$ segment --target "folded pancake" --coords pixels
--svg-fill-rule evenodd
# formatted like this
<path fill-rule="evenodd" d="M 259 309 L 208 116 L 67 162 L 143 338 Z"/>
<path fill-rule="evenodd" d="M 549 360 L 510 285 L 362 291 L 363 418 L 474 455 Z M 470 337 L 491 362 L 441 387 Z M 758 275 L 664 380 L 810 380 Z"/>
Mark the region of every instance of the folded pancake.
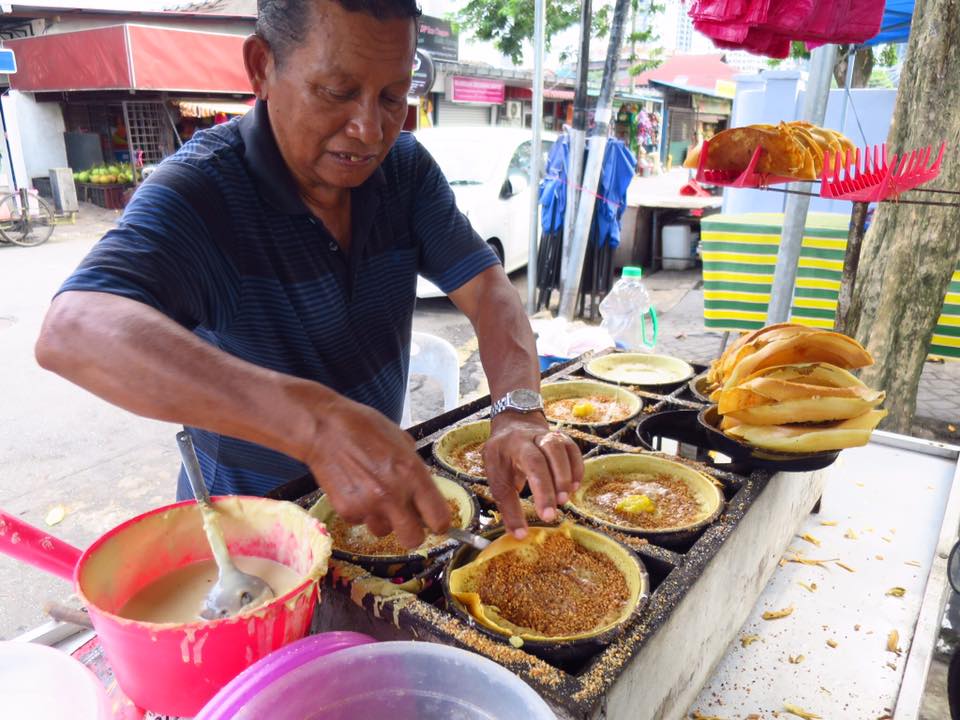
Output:
<path fill-rule="evenodd" d="M 619 625 L 629 617 L 646 591 L 645 580 L 639 573 L 638 565 L 622 547 L 599 533 L 566 522 L 558 527 L 531 527 L 522 541 L 509 534 L 502 535 L 470 562 L 453 570 L 449 579 L 450 592 L 480 624 L 500 634 L 524 639 L 561 641 L 596 635 Z"/>
<path fill-rule="evenodd" d="M 865 445 L 869 442 L 871 433 L 887 414 L 887 410 L 873 410 L 854 418 L 833 423 L 805 425 L 801 424 L 764 426 L 740 424 L 725 429 L 726 434 L 752 446 L 771 451 L 785 453 L 812 453 L 838 450 Z"/>
<path fill-rule="evenodd" d="M 828 165 L 826 165 L 832 171 L 837 152 L 844 153 L 844 147 L 840 142 L 838 137 L 844 137 L 836 132 L 826 128 L 822 128 L 805 121 L 791 121 L 791 125 L 804 130 L 815 140 L 819 148 L 820 160 L 822 165 L 824 156 L 826 156 Z"/>
<path fill-rule="evenodd" d="M 870 388 L 846 370 L 827 363 L 814 363 L 770 367 L 755 373 L 734 387 L 721 390 L 718 394 L 718 411 L 723 415 L 770 404 L 815 399 L 856 400 L 870 404 L 863 412 L 871 408 L 883 400 L 884 394 Z M 797 419 L 792 422 L 810 422 L 816 420 L 808 419 Z M 831 419 L 850 417 L 841 415 Z"/>
<path fill-rule="evenodd" d="M 707 162 L 708 169 L 729 171 L 740 173 L 746 170 L 757 147 L 764 149 L 755 171 L 760 174 L 814 179 L 812 158 L 806 147 L 794 137 L 788 126 L 783 124 L 772 129 L 750 126 L 725 130 L 714 136 L 710 141 Z"/>
<path fill-rule="evenodd" d="M 757 147 L 764 149 L 755 171 L 762 175 L 774 175 L 805 180 L 817 179 L 822 172 L 826 156 L 827 167 L 832 170 L 838 151 L 843 161 L 847 151 L 856 151 L 855 145 L 841 133 L 803 121 L 790 121 L 777 124 L 758 124 L 725 130 L 710 139 L 706 169 L 741 173 L 747 168 Z M 687 168 L 696 169 L 699 165 L 703 144 L 702 143 L 689 152 L 683 164 Z"/>
<path fill-rule="evenodd" d="M 699 161 L 702 150 L 703 143 L 700 143 L 691 150 L 688 153 L 682 165 L 684 168 L 697 169 L 699 165 Z"/>
<path fill-rule="evenodd" d="M 869 352 L 855 340 L 845 335 L 831 331 L 821 331 L 812 333 L 797 334 L 770 342 L 739 359 L 724 380 L 723 389 L 729 389 L 738 385 L 751 375 L 766 368 L 784 365 L 814 363 L 828 363 L 843 369 L 853 369 L 873 365 L 873 359 Z"/>
<path fill-rule="evenodd" d="M 824 150 L 814 137 L 810 131 L 803 127 L 797 126 L 791 126 L 791 131 L 794 137 L 802 143 L 810 153 L 812 165 L 812 171 L 815 177 L 819 177 L 822 171 L 824 155 Z"/>
<path fill-rule="evenodd" d="M 734 368 L 740 361 L 756 352 L 775 340 L 822 331 L 818 329 L 792 323 L 781 323 L 764 327 L 743 335 L 724 352 L 719 359 L 713 362 L 708 373 L 708 380 L 715 388 L 723 383 L 729 376 Z"/>

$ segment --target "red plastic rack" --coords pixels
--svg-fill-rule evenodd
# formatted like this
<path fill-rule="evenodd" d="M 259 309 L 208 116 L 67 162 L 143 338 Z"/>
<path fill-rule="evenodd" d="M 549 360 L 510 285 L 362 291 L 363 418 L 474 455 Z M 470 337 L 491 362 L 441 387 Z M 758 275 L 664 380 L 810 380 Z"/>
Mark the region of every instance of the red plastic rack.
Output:
<path fill-rule="evenodd" d="M 844 154 L 838 151 L 833 159 L 826 152 L 820 179 L 820 196 L 826 199 L 840 199 L 858 202 L 873 202 L 895 198 L 901 193 L 919 186 L 938 177 L 947 142 L 942 142 L 936 159 L 931 165 L 932 146 L 887 159 L 885 144 L 868 147 Z M 756 169 L 764 149 L 757 146 L 746 169 L 740 172 L 707 168 L 710 141 L 705 141 L 701 150 L 696 176 L 698 182 L 721 186 L 740 188 L 766 188 L 772 185 L 804 181 L 797 178 L 758 173 Z"/>
<path fill-rule="evenodd" d="M 706 167 L 708 158 L 710 141 L 706 139 L 703 143 L 699 159 L 696 177 L 698 182 L 721 186 L 745 188 L 764 188 L 770 185 L 798 181 L 793 178 L 757 173 L 756 168 L 763 151 L 763 147 L 757 146 L 746 169 L 739 174 L 735 171 L 710 169 Z"/>
<path fill-rule="evenodd" d="M 845 159 L 838 151 L 831 164 L 829 154 L 825 155 L 821 181 L 820 196 L 829 199 L 841 199 L 859 202 L 875 202 L 897 197 L 901 193 L 919 186 L 938 177 L 947 142 L 943 142 L 936 158 L 931 166 L 932 146 L 900 156 L 895 154 L 888 163 L 885 144 L 859 149 L 855 153 L 847 152 Z"/>

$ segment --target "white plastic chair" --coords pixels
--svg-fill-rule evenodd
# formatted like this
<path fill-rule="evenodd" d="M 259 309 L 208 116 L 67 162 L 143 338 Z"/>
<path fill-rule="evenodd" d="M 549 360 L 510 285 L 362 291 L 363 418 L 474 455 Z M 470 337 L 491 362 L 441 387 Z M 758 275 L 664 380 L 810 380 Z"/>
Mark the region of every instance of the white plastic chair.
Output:
<path fill-rule="evenodd" d="M 460 374 L 459 359 L 455 348 L 447 341 L 431 334 L 413 331 L 411 341 L 410 365 L 401 423 L 401 427 L 406 428 L 412 425 L 409 377 L 415 374 L 425 375 L 439 383 L 442 388 L 444 412 L 451 410 L 459 404 L 459 392 Z"/>

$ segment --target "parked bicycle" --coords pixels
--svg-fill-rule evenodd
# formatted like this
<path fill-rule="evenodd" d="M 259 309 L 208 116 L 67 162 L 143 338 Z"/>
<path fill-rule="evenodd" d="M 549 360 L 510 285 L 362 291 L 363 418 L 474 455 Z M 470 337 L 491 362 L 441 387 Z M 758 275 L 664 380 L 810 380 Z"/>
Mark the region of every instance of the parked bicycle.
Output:
<path fill-rule="evenodd" d="M 54 229 L 54 212 L 49 203 L 34 192 L 22 187 L 19 191 L 3 195 L 0 199 L 0 241 L 23 246 L 35 246 L 46 242 L 50 237 Z"/>

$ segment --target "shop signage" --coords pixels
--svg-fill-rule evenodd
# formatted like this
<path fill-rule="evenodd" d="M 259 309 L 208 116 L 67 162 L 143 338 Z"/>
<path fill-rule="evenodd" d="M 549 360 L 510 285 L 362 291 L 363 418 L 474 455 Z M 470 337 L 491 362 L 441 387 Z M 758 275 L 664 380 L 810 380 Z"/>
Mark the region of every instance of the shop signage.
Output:
<path fill-rule="evenodd" d="M 419 24 L 418 47 L 428 52 L 435 61 L 458 62 L 459 39 L 450 22 L 437 18 L 422 16 Z"/>
<path fill-rule="evenodd" d="M 736 92 L 736 83 L 728 80 L 717 79 L 715 83 L 715 93 L 727 98 L 734 99 Z"/>
<path fill-rule="evenodd" d="M 497 81 L 479 78 L 454 76 L 452 80 L 452 94 L 451 101 L 456 102 L 470 102 L 499 105 L 503 103 L 505 98 L 505 83 Z"/>
<path fill-rule="evenodd" d="M 430 92 L 435 80 L 435 67 L 429 53 L 421 49 L 417 49 L 413 66 L 411 86 L 409 91 L 408 96 L 413 97 L 420 97 L 425 95 Z"/>
<path fill-rule="evenodd" d="M 728 100 L 713 98 L 702 96 L 697 96 L 696 101 L 696 108 L 700 113 L 722 115 L 729 115 L 731 112 L 731 104 Z"/>
<path fill-rule="evenodd" d="M 17 70 L 16 58 L 15 58 L 13 49 L 4 48 L 0 48 L 0 74 L 15 74 Z"/>

